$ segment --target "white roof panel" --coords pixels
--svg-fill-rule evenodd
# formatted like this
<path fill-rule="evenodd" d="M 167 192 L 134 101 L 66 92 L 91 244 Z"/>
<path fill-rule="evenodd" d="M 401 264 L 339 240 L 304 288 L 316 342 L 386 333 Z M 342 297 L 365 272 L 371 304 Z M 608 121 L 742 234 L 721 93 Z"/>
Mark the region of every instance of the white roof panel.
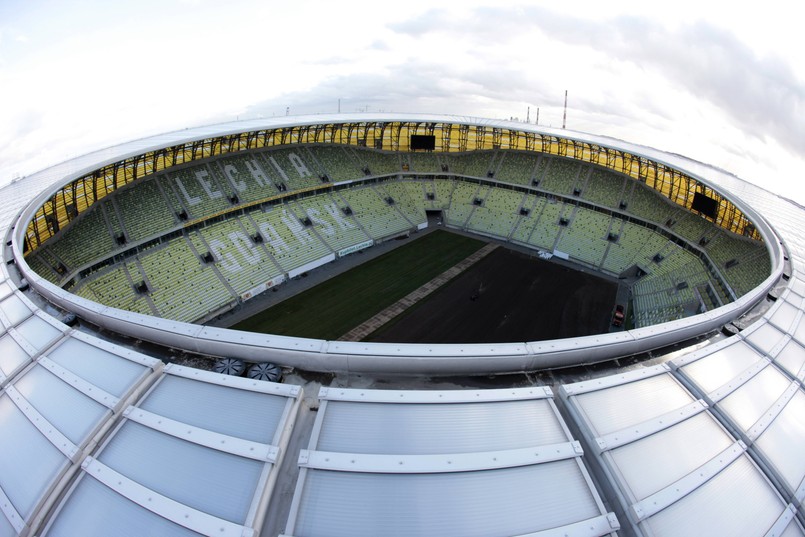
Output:
<path fill-rule="evenodd" d="M 797 490 L 805 477 L 805 421 L 805 393 L 800 389 L 754 443 L 776 468 L 778 473 L 792 490 Z"/>
<path fill-rule="evenodd" d="M 1 300 L 13 293 L 13 289 L 9 282 L 5 281 L 0 281 L 0 300 Z"/>
<path fill-rule="evenodd" d="M 25 365 L 31 361 L 31 357 L 13 337 L 9 332 L 0 337 L 0 385 L 4 384 L 6 380 L 22 369 Z"/>
<path fill-rule="evenodd" d="M 599 509 L 576 460 L 572 459 L 525 467 L 445 474 L 376 474 L 306 470 L 299 509 L 294 528 L 287 533 L 295 535 L 343 537 L 390 535 L 428 535 L 474 537 L 486 537 L 518 535 L 569 524 L 600 515 Z"/>
<path fill-rule="evenodd" d="M 11 295 L 0 303 L 0 308 L 10 322 L 10 326 L 15 326 L 32 314 L 31 310 L 27 306 L 17 295 Z"/>
<path fill-rule="evenodd" d="M 263 463 L 200 446 L 151 429 L 131 421 L 126 421 L 96 457 L 100 462 L 138 483 L 160 494 L 192 508 L 238 524 L 245 522 L 264 467 Z"/>
<path fill-rule="evenodd" d="M 143 401 L 137 406 L 151 412 L 185 423 L 220 433 L 266 444 L 272 443 L 289 401 L 287 397 L 243 390 L 170 375 L 165 375 Z"/>
<path fill-rule="evenodd" d="M 631 492 L 629 500 L 633 502 L 641 500 L 671 484 L 706 463 L 731 445 L 735 441 L 714 419 L 708 412 L 702 412 L 674 426 L 626 445 L 611 450 L 607 454 L 621 479 L 623 485 Z"/>
<path fill-rule="evenodd" d="M 107 392 L 121 398 L 141 379 L 148 369 L 145 365 L 119 356 L 83 341 L 72 337 L 66 339 L 54 349 L 48 351 L 47 357 L 59 365 Z"/>
<path fill-rule="evenodd" d="M 64 382 L 37 363 L 14 382 L 15 389 L 44 417 L 76 445 L 82 445 L 99 424 L 110 414 L 106 407 L 80 392 Z"/>
<path fill-rule="evenodd" d="M 763 357 L 743 342 L 739 342 L 702 357 L 681 367 L 680 370 L 700 388 L 704 394 L 708 394 L 726 385 L 754 364 L 760 361 L 768 363 Z"/>
<path fill-rule="evenodd" d="M 480 403 L 438 404 L 394 404 L 329 401 L 323 409 L 324 417 L 317 446 L 317 450 L 356 453 L 391 453 L 404 454 L 453 453 L 493 451 L 564 442 L 568 440 L 550 400 L 541 399 L 519 401 Z"/>
<path fill-rule="evenodd" d="M 657 537 L 670 536 L 691 536 L 738 535 L 757 536 L 764 535 L 774 524 L 786 506 L 763 476 L 744 454 L 709 481 L 686 496 L 643 522 Z"/>
<path fill-rule="evenodd" d="M 0 537 L 15 537 L 18 533 L 14 526 L 11 523 L 3 514 L 2 510 L 0 510 Z"/>
<path fill-rule="evenodd" d="M 772 324 L 766 322 L 763 322 L 744 338 L 751 343 L 764 354 L 769 355 L 777 344 L 783 339 L 784 335 L 779 329 L 775 328 Z"/>
<path fill-rule="evenodd" d="M 786 301 L 778 300 L 775 308 L 767 316 L 770 322 L 783 331 L 789 331 L 800 312 L 800 310 L 792 304 Z M 802 302 L 800 298 L 798 302 Z"/>
<path fill-rule="evenodd" d="M 104 537 L 108 536 L 123 537 L 140 537 L 146 535 L 172 537 L 190 537 L 198 534 L 149 511 L 115 492 L 91 477 L 84 476 L 69 496 L 69 500 L 60 509 L 57 516 L 51 523 L 43 535 L 50 537 L 72 537 L 79 535 L 86 537 Z"/>
<path fill-rule="evenodd" d="M 20 333 L 38 352 L 47 347 L 59 337 L 63 334 L 61 331 L 37 316 L 33 316 L 28 319 L 16 327 L 18 333 Z"/>
<path fill-rule="evenodd" d="M 593 429 L 594 436 L 602 436 L 665 414 L 694 402 L 695 398 L 686 390 L 668 373 L 600 390 L 584 393 L 573 396 L 577 405 L 584 413 Z"/>
<path fill-rule="evenodd" d="M 770 365 L 724 399 L 718 403 L 718 408 L 725 412 L 745 433 L 760 419 L 791 384 L 791 380 L 786 377 L 776 368 Z"/>
<path fill-rule="evenodd" d="M 40 432 L 16 406 L 5 392 L 0 397 L 0 487 L 9 498 L 17 512 L 25 519 L 29 517 L 59 474 L 69 463 L 68 459 L 52 444 Z"/>
<path fill-rule="evenodd" d="M 785 346 L 775 357 L 775 362 L 788 372 L 793 377 L 805 380 L 805 349 L 794 340 L 788 342 Z"/>

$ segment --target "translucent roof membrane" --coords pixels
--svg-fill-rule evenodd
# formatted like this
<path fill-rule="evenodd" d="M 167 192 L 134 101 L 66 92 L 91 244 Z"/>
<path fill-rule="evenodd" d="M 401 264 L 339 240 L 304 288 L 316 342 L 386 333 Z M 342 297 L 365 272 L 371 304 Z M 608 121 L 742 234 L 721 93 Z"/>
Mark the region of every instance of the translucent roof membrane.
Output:
<path fill-rule="evenodd" d="M 622 510 L 642 534 L 661 535 L 763 535 L 772 528 L 787 509 L 786 501 L 751 459 L 743 442 L 732 436 L 715 415 L 707 409 L 707 404 L 683 387 L 665 365 L 561 387 L 560 392 L 588 443 L 596 449 L 592 457 L 618 490 Z M 729 385 L 731 375 L 738 390 L 750 383 L 770 383 L 779 388 L 778 370 L 736 338 L 679 359 L 680 372 L 685 371 L 685 379 L 699 379 L 708 387 L 699 391 L 718 394 L 720 390 L 729 395 L 722 398 L 732 411 L 750 416 L 758 413 L 750 401 L 738 398 L 736 388 Z M 772 369 L 765 375 L 762 367 L 751 375 L 745 374 L 754 363 Z M 744 381 L 736 381 L 741 375 L 747 375 Z M 658 404 L 657 397 L 666 403 Z"/>
<path fill-rule="evenodd" d="M 166 375 L 139 406 L 148 411 L 185 423 L 223 434 L 267 444 L 272 443 L 289 400 L 285 397 L 202 382 L 171 375 Z"/>
<path fill-rule="evenodd" d="M 747 456 L 742 456 L 713 478 L 675 503 L 646 520 L 644 524 L 657 536 L 702 535 L 764 535 L 774 524 L 786 506 L 762 474 Z"/>
<path fill-rule="evenodd" d="M 440 404 L 393 404 L 328 401 L 326 412 L 327 419 L 323 422 L 317 450 L 363 453 L 392 453 L 411 454 L 492 451 L 568 441 L 549 400 L 531 400 L 529 401 Z"/>
<path fill-rule="evenodd" d="M 692 403 L 696 400 L 682 385 L 671 376 L 666 374 L 660 374 L 642 380 L 614 386 L 610 388 L 587 392 L 574 397 L 574 402 L 587 418 L 595 436 L 602 436 L 646 421 L 676 410 Z"/>
<path fill-rule="evenodd" d="M 798 323 L 793 327 L 792 332 L 792 336 L 795 340 L 801 344 L 805 345 L 805 317 L 801 317 Z"/>
<path fill-rule="evenodd" d="M 805 380 L 805 347 L 793 340 L 787 343 L 774 358 L 775 363 L 790 374 L 793 377 L 801 380 Z"/>
<path fill-rule="evenodd" d="M 751 331 L 748 330 L 744 332 L 744 338 L 763 354 L 771 354 L 776 345 L 780 343 L 786 335 L 769 323 L 761 321 L 752 327 Z"/>
<path fill-rule="evenodd" d="M 13 293 L 13 288 L 11 287 L 7 281 L 0 281 L 0 300 L 1 300 Z"/>
<path fill-rule="evenodd" d="M 21 370 L 27 364 L 31 362 L 31 356 L 20 343 L 15 340 L 10 332 L 0 337 L 0 386 L 10 381 L 12 376 Z M 36 352 L 26 343 L 23 344 L 30 349 L 31 353 Z"/>
<path fill-rule="evenodd" d="M 156 492 L 193 508 L 236 523 L 244 523 L 264 465 L 260 462 L 206 448 L 151 429 L 128 420 L 96 458 L 102 463 L 140 484 Z"/>
<path fill-rule="evenodd" d="M 31 315 L 31 310 L 17 295 L 12 295 L 0 302 L 0 308 L 8 321 L 10 322 L 9 326 L 15 326 Z"/>
<path fill-rule="evenodd" d="M 84 463 L 79 486 L 64 498 L 47 534 L 67 534 L 73 524 L 84 529 L 83 536 L 116 534 L 114 521 L 132 517 L 139 532 L 156 535 L 168 535 L 186 535 L 188 530 L 215 535 L 245 535 L 262 525 L 265 503 L 270 496 L 273 479 L 269 479 L 274 465 L 287 447 L 288 435 L 301 391 L 296 387 L 233 377 L 171 365 L 138 404 L 125 409 L 123 420 L 96 453 Z M 76 349 L 75 345 L 61 345 L 51 353 L 58 360 L 63 360 Z M 98 521 L 95 525 L 81 522 L 82 515 Z M 107 506 L 106 512 L 98 515 L 96 504 Z M 153 529 L 148 525 L 159 519 Z"/>
<path fill-rule="evenodd" d="M 62 335 L 62 331 L 47 322 L 38 316 L 32 316 L 20 324 L 16 328 L 17 332 L 23 336 L 30 345 L 38 351 L 40 351 L 51 345 L 54 341 Z"/>
<path fill-rule="evenodd" d="M 805 457 L 803 453 L 805 449 L 805 407 L 805 394 L 800 388 L 781 410 L 755 441 L 755 445 L 772 465 L 788 487 L 795 492 L 802 487 L 805 476 Z"/>
<path fill-rule="evenodd" d="M 50 423 L 77 445 L 83 444 L 100 423 L 111 413 L 107 407 L 82 393 L 63 381 L 40 365 L 37 364 L 15 380 L 13 385 L 22 396 Z"/>
<path fill-rule="evenodd" d="M 699 387 L 704 395 L 713 394 L 713 398 L 722 397 L 739 386 L 741 382 L 745 381 L 769 363 L 766 359 L 744 342 L 740 342 L 736 339 L 731 340 L 732 344 L 692 361 L 691 358 L 697 355 L 687 355 L 681 360 L 674 363 L 681 365 L 680 369 L 682 373 Z"/>
<path fill-rule="evenodd" d="M 678 370 L 689 378 L 693 388 L 702 392 L 713 389 L 706 371 L 711 375 L 719 375 L 719 382 L 726 383 L 719 397 L 712 397 L 712 391 L 708 398 L 730 424 L 741 433 L 741 438 L 755 450 L 759 450 L 759 455 L 776 473 L 788 489 L 782 491 L 785 497 L 791 497 L 797 490 L 805 477 L 805 422 L 801 419 L 805 412 L 805 396 L 798 381 L 794 380 L 764 358 L 756 366 L 738 371 L 749 360 L 739 361 L 733 367 L 723 360 L 724 356 L 738 357 L 746 355 L 745 342 L 739 342 L 711 354 L 704 353 L 695 358 L 690 355 L 676 360 L 675 364 L 686 363 Z M 779 352 L 798 356 L 802 354 L 796 343 L 791 341 Z M 732 379 L 724 379 L 730 375 L 735 375 Z M 786 363 L 793 358 L 785 358 Z"/>
<path fill-rule="evenodd" d="M 582 521 L 589 535 L 609 534 L 619 526 L 616 518 L 605 510 L 580 459 L 582 453 L 558 413 L 549 390 L 531 389 L 413 393 L 375 390 L 339 390 L 336 396 L 323 389 L 309 450 L 302 450 L 299 461 L 301 472 L 286 533 L 299 536 L 418 535 L 450 535 L 473 536 L 518 535 L 559 528 L 566 532 Z"/>
<path fill-rule="evenodd" d="M 124 397 L 151 369 L 161 367 L 161 362 L 155 359 L 99 341 L 89 342 L 72 337 L 61 342 L 59 346 L 47 352 L 47 357 L 55 364 L 110 394 L 120 398 Z M 101 345 L 115 350 L 123 356 L 101 347 Z"/>
<path fill-rule="evenodd" d="M 338 472 L 322 470 L 306 470 L 293 536 L 310 536 L 325 535 L 335 537 L 394 535 L 448 535 L 486 537 L 518 535 L 563 526 L 600 515 L 594 498 L 575 461 L 567 460 L 539 465 L 492 470 L 439 474 L 389 474 Z"/>
<path fill-rule="evenodd" d="M 787 332 L 792 326 L 800 312 L 799 308 L 788 302 L 789 301 L 778 300 L 773 310 L 766 315 L 770 322 L 780 329 Z M 797 298 L 801 305 L 801 298 L 796 295 L 791 295 Z"/>
<path fill-rule="evenodd" d="M 69 464 L 68 457 L 45 437 L 14 402 L 8 393 L 3 393 L 0 398 L 0 488 L 9 499 L 16 512 L 24 519 L 28 519 L 46 494 L 54 481 Z"/>
<path fill-rule="evenodd" d="M 147 535 L 171 537 L 184 537 L 197 536 L 197 533 L 172 522 L 146 509 L 124 497 L 89 476 L 84 476 L 70 495 L 70 501 L 62 506 L 56 517 L 43 535 L 54 537 L 73 537 L 77 535 L 101 535 L 125 537 L 139 537 Z"/>
<path fill-rule="evenodd" d="M 31 366 L 29 357 L 37 351 L 14 329 L 0 340 L 0 364 L 14 367 L 19 371 L 7 381 L 5 391 L 0 398 L 0 489 L 6 490 L 21 523 L 30 524 L 45 496 L 58 494 L 61 488 L 60 477 L 74 464 L 80 463 L 83 449 L 111 422 L 119 399 L 43 355 Z M 128 393 L 145 378 L 145 366 L 137 364 L 138 376 L 127 380 L 122 392 Z M 59 330 L 37 317 L 32 317 L 24 323 L 34 322 L 33 331 L 44 325 L 46 334 L 62 334 Z M 107 363 L 95 363 L 102 371 L 107 364 L 111 373 L 115 372 L 114 359 Z M 81 336 L 87 340 L 103 343 L 89 336 Z M 74 354 L 73 361 L 79 361 L 83 357 Z"/>

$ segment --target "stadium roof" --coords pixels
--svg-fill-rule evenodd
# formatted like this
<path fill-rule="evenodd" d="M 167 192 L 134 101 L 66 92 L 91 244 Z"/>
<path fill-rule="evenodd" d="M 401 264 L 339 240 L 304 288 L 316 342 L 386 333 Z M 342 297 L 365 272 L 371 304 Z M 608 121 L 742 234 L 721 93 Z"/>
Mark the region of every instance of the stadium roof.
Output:
<path fill-rule="evenodd" d="M 487 390 L 450 389 L 423 381 L 389 381 L 409 389 L 386 390 L 266 383 L 164 364 L 142 348 L 108 340 L 120 320 L 107 307 L 96 310 L 98 317 L 110 316 L 104 331 L 85 324 L 76 330 L 60 323 L 61 310 L 44 299 L 49 288 L 31 279 L 37 289 L 20 290 L 20 250 L 7 245 L 22 234 L 14 219 L 28 203 L 94 168 L 152 149 L 222 134 L 305 123 L 388 121 L 454 122 L 550 131 L 525 124 L 439 116 L 361 115 L 265 119 L 190 129 L 128 143 L 81 157 L 23 179 L 0 190 L 0 227 L 7 238 L 0 278 L 0 535 L 256 535 L 374 535 L 390 533 L 456 535 L 713 535 L 803 535 L 805 519 L 805 246 L 802 236 L 805 209 L 723 172 L 675 155 L 601 137 L 552 129 L 554 134 L 630 151 L 687 171 L 728 196 L 759 222 L 773 252 L 781 238 L 788 257 L 775 259 L 776 272 L 753 299 L 763 299 L 769 290 L 775 303 L 766 311 L 740 320 L 741 333 L 699 343 L 649 367 L 637 366 L 601 376 L 584 375 L 545 387 L 532 386 Z M 179 323 L 154 321 L 159 329 L 181 335 L 176 343 L 196 350 L 201 332 Z M 645 334 L 683 341 L 687 332 L 670 323 Z M 601 341 L 563 342 L 594 354 Z M 722 316 L 706 314 L 690 318 L 696 323 L 721 322 Z M 261 341 L 259 336 L 244 336 L 241 347 Z"/>

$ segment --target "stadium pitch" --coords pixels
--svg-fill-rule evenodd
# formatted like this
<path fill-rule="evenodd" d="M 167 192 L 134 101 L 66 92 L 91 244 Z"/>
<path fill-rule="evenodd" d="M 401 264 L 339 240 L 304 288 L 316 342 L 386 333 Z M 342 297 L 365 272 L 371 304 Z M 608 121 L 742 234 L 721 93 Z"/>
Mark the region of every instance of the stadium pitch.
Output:
<path fill-rule="evenodd" d="M 499 248 L 396 319 L 371 334 L 366 341 L 434 343 L 483 343 L 553 339 L 607 332 L 618 284 L 602 277 L 504 248 Z M 484 243 L 476 239 L 438 229 L 248 318 L 232 327 L 240 330 L 334 340 L 479 249 Z"/>
<path fill-rule="evenodd" d="M 366 341 L 426 343 L 486 343 L 542 340 L 574 337 L 607 332 L 618 287 L 617 283 L 596 275 L 505 248 L 499 248 L 398 318 L 379 329 L 368 337 Z"/>
<path fill-rule="evenodd" d="M 335 340 L 372 316 L 424 284 L 484 246 L 483 241 L 441 230 L 437 230 L 420 236 L 405 244 L 269 308 L 233 326 L 237 330 L 312 338 Z"/>

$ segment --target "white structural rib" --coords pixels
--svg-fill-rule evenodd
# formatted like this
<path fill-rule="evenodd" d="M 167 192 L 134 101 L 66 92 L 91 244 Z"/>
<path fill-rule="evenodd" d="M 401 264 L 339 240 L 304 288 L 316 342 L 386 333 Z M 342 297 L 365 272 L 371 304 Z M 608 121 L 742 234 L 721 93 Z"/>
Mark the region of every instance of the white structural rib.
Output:
<path fill-rule="evenodd" d="M 621 528 L 620 524 L 614 513 L 608 513 L 597 517 L 574 523 L 563 526 L 521 535 L 516 537 L 595 537 L 611 533 Z"/>
<path fill-rule="evenodd" d="M 774 524 L 765 535 L 764 537 L 778 537 L 782 535 L 789 526 L 796 515 L 796 508 L 793 504 L 789 504 Z"/>
<path fill-rule="evenodd" d="M 81 466 L 85 473 L 139 506 L 179 525 L 205 535 L 214 535 L 224 537 L 248 537 L 254 534 L 254 530 L 245 526 L 233 523 L 195 509 L 171 499 L 137 483 L 96 460 L 88 456 Z"/>
<path fill-rule="evenodd" d="M 360 454 L 301 450 L 298 465 L 303 468 L 351 472 L 395 474 L 466 472 L 533 465 L 583 456 L 583 450 L 577 441 L 563 443 L 489 452 L 416 455 Z"/>
<path fill-rule="evenodd" d="M 533 386 L 535 387 L 505 389 L 431 391 L 419 390 L 368 390 L 341 388 L 322 387 L 319 392 L 319 400 L 382 403 L 407 403 L 411 404 L 428 403 L 462 403 L 510 401 L 553 398 L 553 394 L 550 388 L 546 386 Z"/>
<path fill-rule="evenodd" d="M 10 500 L 1 487 L 0 488 L 0 510 L 12 526 L 18 533 L 22 533 L 22 532 L 26 525 L 24 519 L 17 511 Z"/>
<path fill-rule="evenodd" d="M 192 443 L 219 451 L 263 462 L 275 463 L 279 454 L 279 447 L 251 441 L 219 433 L 184 423 L 142 409 L 131 406 L 124 411 L 124 416 L 130 420 L 155 430 Z"/>

